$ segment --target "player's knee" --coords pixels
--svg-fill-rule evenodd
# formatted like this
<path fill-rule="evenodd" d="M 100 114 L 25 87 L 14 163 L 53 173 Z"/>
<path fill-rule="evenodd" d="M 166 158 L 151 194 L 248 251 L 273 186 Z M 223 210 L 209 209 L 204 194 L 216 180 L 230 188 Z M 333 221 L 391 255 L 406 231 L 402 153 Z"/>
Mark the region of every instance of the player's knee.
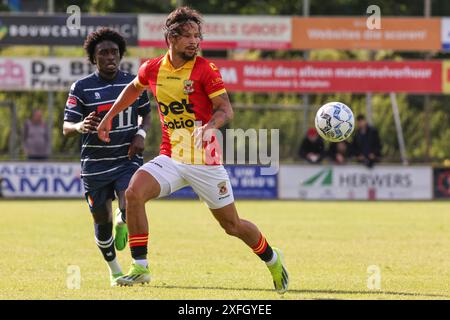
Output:
<path fill-rule="evenodd" d="M 130 186 L 126 189 L 125 193 L 125 197 L 127 202 L 129 203 L 133 203 L 140 202 L 144 201 L 143 198 L 138 191 L 134 187 Z"/>

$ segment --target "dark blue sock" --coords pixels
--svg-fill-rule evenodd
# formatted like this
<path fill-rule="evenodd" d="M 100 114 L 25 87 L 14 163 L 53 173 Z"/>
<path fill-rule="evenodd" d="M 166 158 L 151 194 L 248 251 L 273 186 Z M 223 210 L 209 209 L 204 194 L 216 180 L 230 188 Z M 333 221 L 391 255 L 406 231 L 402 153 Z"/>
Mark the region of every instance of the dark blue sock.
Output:
<path fill-rule="evenodd" d="M 105 224 L 98 224 L 94 223 L 95 233 L 95 240 L 97 245 L 101 251 L 106 261 L 111 261 L 115 259 L 116 255 L 114 244 L 114 239 L 112 235 L 113 224 L 114 223 L 110 222 Z"/>

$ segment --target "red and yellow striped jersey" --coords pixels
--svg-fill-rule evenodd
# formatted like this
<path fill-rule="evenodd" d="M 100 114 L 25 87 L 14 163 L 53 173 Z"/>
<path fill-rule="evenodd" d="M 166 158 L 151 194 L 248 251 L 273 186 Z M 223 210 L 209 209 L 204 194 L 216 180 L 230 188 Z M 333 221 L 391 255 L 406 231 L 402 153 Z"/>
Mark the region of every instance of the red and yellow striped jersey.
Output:
<path fill-rule="evenodd" d="M 221 75 L 217 67 L 203 58 L 198 56 L 194 59 L 185 63 L 182 67 L 175 69 L 170 61 L 169 53 L 162 56 L 148 60 L 140 66 L 135 83 L 135 87 L 147 88 L 151 89 L 158 105 L 162 132 L 162 141 L 159 152 L 181 162 L 193 164 L 218 164 L 205 161 L 205 143 L 202 149 L 195 149 L 192 133 L 195 127 L 206 124 L 211 118 L 213 110 L 211 99 L 226 92 Z M 220 149 L 214 151 L 221 153 Z"/>

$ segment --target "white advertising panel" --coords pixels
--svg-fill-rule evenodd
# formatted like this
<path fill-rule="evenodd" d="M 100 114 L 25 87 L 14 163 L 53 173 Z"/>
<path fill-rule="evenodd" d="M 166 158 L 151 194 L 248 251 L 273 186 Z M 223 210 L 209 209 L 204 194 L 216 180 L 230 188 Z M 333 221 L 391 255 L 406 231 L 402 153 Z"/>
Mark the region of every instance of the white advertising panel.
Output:
<path fill-rule="evenodd" d="M 79 163 L 21 162 L 0 162 L 0 196 L 7 198 L 81 198 L 85 192 L 80 178 L 81 167 Z"/>
<path fill-rule="evenodd" d="M 307 166 L 285 165 L 280 167 L 279 178 L 279 199 L 286 199 L 335 200 L 333 199 L 348 200 L 432 200 L 432 168 L 427 166 L 388 166 L 380 165 L 370 169 L 363 166 L 350 165 L 346 166 Z"/>
<path fill-rule="evenodd" d="M 258 16 L 237 16 L 215 15 L 206 15 L 204 18 L 204 24 L 202 30 L 204 40 L 201 45 L 202 48 L 209 49 L 223 49 L 246 48 L 271 49 L 286 49 L 291 47 L 292 25 L 290 17 Z M 139 46 L 143 46 L 166 47 L 164 36 L 164 26 L 166 15 L 154 14 L 138 15 L 138 42 Z"/>
<path fill-rule="evenodd" d="M 72 83 L 96 71 L 96 66 L 91 64 L 84 58 L 25 58 L 3 57 L 0 60 L 0 90 L 5 91 L 43 90 L 56 91 L 69 91 Z M 120 66 L 120 70 L 136 74 L 140 65 L 140 59 L 123 59 Z"/>

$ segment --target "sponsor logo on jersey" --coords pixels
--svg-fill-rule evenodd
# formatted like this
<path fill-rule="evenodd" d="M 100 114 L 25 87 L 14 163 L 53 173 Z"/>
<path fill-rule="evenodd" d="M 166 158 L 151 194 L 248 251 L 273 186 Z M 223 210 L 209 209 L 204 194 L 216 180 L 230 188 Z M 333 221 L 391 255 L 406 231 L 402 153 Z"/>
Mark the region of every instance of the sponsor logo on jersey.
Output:
<path fill-rule="evenodd" d="M 101 99 L 100 93 L 99 92 L 95 92 L 95 99 Z"/>
<path fill-rule="evenodd" d="M 183 118 L 178 118 L 180 119 L 174 119 L 171 121 L 164 121 L 164 126 L 167 128 L 173 129 L 190 128 L 194 127 L 195 124 L 193 120 L 191 119 L 184 120 Z"/>
<path fill-rule="evenodd" d="M 159 109 L 162 115 L 164 115 L 164 127 L 172 129 L 191 128 L 195 126 L 194 120 L 190 119 L 185 120 L 183 117 L 176 119 L 171 117 L 171 115 L 182 115 L 186 113 L 194 113 L 193 107 L 195 106 L 191 103 L 188 103 L 186 99 L 182 99 L 181 102 L 176 101 L 166 104 L 159 102 Z"/>
<path fill-rule="evenodd" d="M 221 77 L 217 77 L 210 82 L 214 85 L 223 83 L 223 81 Z"/>
<path fill-rule="evenodd" d="M 193 109 L 194 105 L 191 103 L 187 103 L 187 99 L 182 99 L 181 101 L 182 102 L 174 101 L 169 104 L 168 105 L 161 102 L 159 102 L 159 108 L 161 113 L 165 116 L 166 116 L 170 113 L 177 115 L 182 114 L 186 111 L 186 112 L 190 113 L 194 113 Z"/>
<path fill-rule="evenodd" d="M 210 63 L 209 65 L 213 71 L 218 71 L 219 70 L 215 65 L 214 63 Z"/>

